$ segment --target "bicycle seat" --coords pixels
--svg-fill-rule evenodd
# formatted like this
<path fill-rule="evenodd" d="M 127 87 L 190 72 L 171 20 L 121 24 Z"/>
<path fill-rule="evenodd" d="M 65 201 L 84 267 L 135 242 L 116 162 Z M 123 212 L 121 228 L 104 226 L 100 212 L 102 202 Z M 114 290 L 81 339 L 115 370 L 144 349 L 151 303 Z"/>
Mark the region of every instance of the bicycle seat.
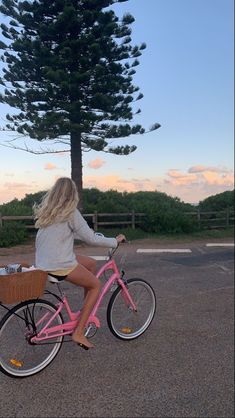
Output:
<path fill-rule="evenodd" d="M 49 274 L 48 273 L 47 279 L 50 283 L 54 284 L 59 282 L 59 280 L 57 278 L 53 277 Z"/>

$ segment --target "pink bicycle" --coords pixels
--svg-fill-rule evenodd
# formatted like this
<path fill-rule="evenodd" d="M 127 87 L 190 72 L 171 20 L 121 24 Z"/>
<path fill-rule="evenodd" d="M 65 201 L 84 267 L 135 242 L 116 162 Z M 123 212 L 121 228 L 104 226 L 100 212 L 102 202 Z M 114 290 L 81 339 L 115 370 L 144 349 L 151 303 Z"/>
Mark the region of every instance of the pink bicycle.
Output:
<path fill-rule="evenodd" d="M 67 297 L 62 291 L 59 283 L 49 275 L 48 280 L 57 284 L 60 295 L 45 291 L 57 299 L 56 305 L 44 299 L 34 299 L 22 302 L 10 309 L 0 322 L 0 370 L 11 377 L 24 378 L 40 372 L 52 362 L 58 353 L 64 341 L 64 337 L 72 334 L 79 320 L 80 311 L 72 313 Z M 115 337 L 124 340 L 132 340 L 143 334 L 152 322 L 156 308 L 156 299 L 154 291 L 150 285 L 144 280 L 137 278 L 125 280 L 124 271 L 119 272 L 116 262 L 112 257 L 115 250 L 109 252 L 109 259 L 99 270 L 97 277 L 104 276 L 106 279 L 86 326 L 86 337 L 92 337 L 100 326 L 100 322 L 96 314 L 105 295 L 111 287 L 116 286 L 109 301 L 107 309 L 107 319 L 108 327 Z M 62 310 L 66 312 L 69 320 L 63 321 Z"/>

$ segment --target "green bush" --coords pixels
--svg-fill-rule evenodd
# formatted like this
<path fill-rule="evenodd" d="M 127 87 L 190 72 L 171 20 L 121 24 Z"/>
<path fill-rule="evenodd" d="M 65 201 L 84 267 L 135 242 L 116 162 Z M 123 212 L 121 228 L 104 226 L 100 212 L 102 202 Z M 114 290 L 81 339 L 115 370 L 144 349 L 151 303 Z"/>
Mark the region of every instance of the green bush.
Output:
<path fill-rule="evenodd" d="M 12 222 L 8 224 L 6 224 L 0 228 L 0 247 L 9 247 L 15 245 L 22 244 L 27 238 L 28 234 L 26 229 L 24 225 L 18 223 Z"/>
<path fill-rule="evenodd" d="M 83 190 L 83 213 L 93 213 L 96 211 L 99 213 L 113 213 L 112 217 L 103 218 L 102 221 L 124 221 L 128 219 L 114 215 L 117 213 L 124 213 L 133 211 L 145 214 L 144 221 L 137 225 L 148 233 L 175 234 L 196 232 L 198 229 L 197 217 L 185 214 L 188 212 L 195 212 L 196 207 L 182 201 L 176 197 L 169 196 L 165 193 L 154 191 L 150 192 L 146 191 L 132 192 L 119 192 L 115 190 L 111 190 L 103 192 L 95 188 Z M 45 192 L 41 191 L 34 194 L 28 194 L 21 200 L 15 199 L 8 203 L 0 205 L 0 213 L 3 215 L 31 215 L 33 212 L 32 208 L 35 203 L 39 203 Z M 234 191 L 227 191 L 217 195 L 209 197 L 200 203 L 199 208 L 204 211 L 223 210 L 229 207 L 234 211 Z M 6 232 L 0 230 L 0 246 L 6 246 L 21 243 L 27 231 L 22 227 L 18 229 L 11 222 L 9 227 L 7 226 Z M 89 219 L 90 226 L 93 227 L 91 220 Z M 120 228 L 120 224 L 117 228 Z"/>
<path fill-rule="evenodd" d="M 177 208 L 151 207 L 146 210 L 146 215 L 145 220 L 143 225 L 143 229 L 148 232 L 169 233 L 187 233 L 197 231 L 198 227 L 196 220 L 189 216 L 185 214 Z"/>
<path fill-rule="evenodd" d="M 235 201 L 234 190 L 232 191 L 227 191 L 209 197 L 200 202 L 199 206 L 201 210 L 208 211 L 222 211 L 228 208 L 232 210 L 234 210 Z"/>
<path fill-rule="evenodd" d="M 20 200 L 16 199 L 16 198 L 9 202 L 4 204 L 0 205 L 0 213 L 5 216 L 9 216 L 28 215 L 32 215 L 33 213 L 33 207 L 35 203 L 38 204 L 41 200 L 45 192 L 38 192 L 34 194 L 27 194 L 24 198 Z"/>

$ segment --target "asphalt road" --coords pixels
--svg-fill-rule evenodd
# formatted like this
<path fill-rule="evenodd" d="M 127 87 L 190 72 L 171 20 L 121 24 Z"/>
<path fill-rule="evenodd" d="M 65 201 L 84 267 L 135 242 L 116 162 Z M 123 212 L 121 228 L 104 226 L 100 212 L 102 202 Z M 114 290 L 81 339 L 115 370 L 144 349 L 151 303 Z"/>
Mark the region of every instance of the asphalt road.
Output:
<path fill-rule="evenodd" d="M 234 305 L 233 292 L 234 248 L 206 248 L 204 244 L 186 247 L 192 249 L 192 254 L 136 254 L 137 245 L 122 246 L 116 256 L 117 261 L 121 261 L 128 277 L 140 277 L 146 279 L 155 289 L 158 304 L 155 318 L 148 331 L 141 337 L 131 342 L 124 342 L 115 338 L 110 332 L 106 324 L 105 313 L 106 305 L 101 308 L 100 315 L 102 326 L 92 341 L 97 345 L 94 350 L 84 351 L 72 343 L 65 343 L 57 357 L 49 367 L 37 375 L 24 379 L 13 379 L 1 374 L 0 417 L 103 417 L 132 417 L 223 417 L 234 418 L 233 399 L 234 394 L 233 379 L 233 350 L 234 346 L 233 309 Z M 64 287 L 70 299 L 76 306 L 78 297 L 77 291 L 66 283 Z M 103 254 L 104 250 L 93 249 L 92 254 Z M 4 311 L 0 309 L 0 316 Z"/>

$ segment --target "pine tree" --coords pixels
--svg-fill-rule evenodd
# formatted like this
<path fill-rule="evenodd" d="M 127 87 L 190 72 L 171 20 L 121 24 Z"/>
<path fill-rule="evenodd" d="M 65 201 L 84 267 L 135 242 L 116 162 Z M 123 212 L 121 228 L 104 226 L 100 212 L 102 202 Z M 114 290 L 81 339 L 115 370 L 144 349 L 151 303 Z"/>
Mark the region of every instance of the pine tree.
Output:
<path fill-rule="evenodd" d="M 5 38 L 5 42 L 0 42 L 0 48 L 4 51 L 0 59 L 5 63 L 0 83 L 6 88 L 0 96 L 0 101 L 18 109 L 15 115 L 6 115 L 8 122 L 6 128 L 42 142 L 57 139 L 69 145 L 71 156 L 71 176 L 77 185 L 80 197 L 82 193 L 82 151 L 89 149 L 123 155 L 127 155 L 135 150 L 136 146 L 109 146 L 109 139 L 124 138 L 134 134 L 142 134 L 146 131 L 141 125 L 132 123 L 135 114 L 140 113 L 140 109 L 133 111 L 134 103 L 144 97 L 133 83 L 133 76 L 136 72 L 135 67 L 139 65 L 139 58 L 146 45 L 135 46 L 131 45 L 131 25 L 135 20 L 130 14 L 126 14 L 120 19 L 110 7 L 127 0 L 39 0 L 35 1 L 1 0 L 0 11 L 7 19 L 7 24 L 1 23 L 2 34 Z M 150 130 L 158 129 L 160 125 L 155 123 Z"/>

